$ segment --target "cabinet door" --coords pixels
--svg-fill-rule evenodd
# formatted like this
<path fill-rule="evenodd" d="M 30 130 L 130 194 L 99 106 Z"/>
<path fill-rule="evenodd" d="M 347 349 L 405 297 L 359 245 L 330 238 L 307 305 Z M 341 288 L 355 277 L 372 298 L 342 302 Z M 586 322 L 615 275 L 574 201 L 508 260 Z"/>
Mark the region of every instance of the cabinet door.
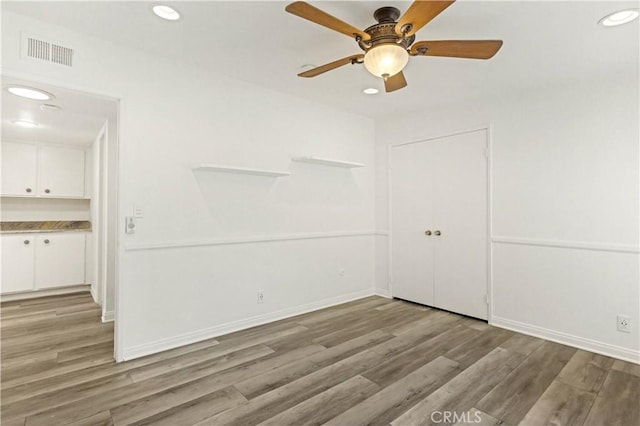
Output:
<path fill-rule="evenodd" d="M 391 149 L 391 273 L 392 280 L 391 289 L 393 297 L 395 297 L 433 306 L 433 244 L 434 236 L 425 235 L 425 230 L 433 231 L 433 209 L 432 196 L 433 192 L 431 144 L 426 142 L 395 147 Z"/>
<path fill-rule="evenodd" d="M 36 196 L 36 179 L 37 151 L 35 146 L 26 144 L 19 143 L 3 142 L 1 145 L 1 159 L 2 172 L 1 193 L 5 195 Z"/>
<path fill-rule="evenodd" d="M 486 151 L 487 143 L 486 131 L 482 130 L 438 139 L 433 151 L 434 191 L 432 199 L 434 204 L 434 224 L 442 234 L 434 239 L 434 279 L 435 287 L 434 292 L 435 306 L 455 312 L 482 319 L 487 319 L 488 307 L 486 301 L 488 285 L 488 175 Z"/>
<path fill-rule="evenodd" d="M 35 285 L 36 289 L 85 284 L 85 234 L 55 234 L 41 234 L 36 237 L 35 246 Z"/>
<path fill-rule="evenodd" d="M 41 147 L 39 151 L 39 178 L 38 193 L 40 196 L 61 197 L 75 197 L 80 198 L 84 197 L 85 177 L 85 154 L 84 150 L 71 148 L 49 147 Z"/>
<path fill-rule="evenodd" d="M 34 290 L 34 237 L 22 235 L 2 235 L 0 239 L 2 246 L 1 271 L 1 292 L 4 293 Z"/>

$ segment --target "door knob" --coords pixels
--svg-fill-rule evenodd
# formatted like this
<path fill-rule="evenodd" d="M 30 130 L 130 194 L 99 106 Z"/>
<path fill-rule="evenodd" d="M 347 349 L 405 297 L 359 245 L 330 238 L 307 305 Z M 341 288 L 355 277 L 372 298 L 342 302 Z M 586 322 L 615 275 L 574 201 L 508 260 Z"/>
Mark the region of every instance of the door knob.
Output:
<path fill-rule="evenodd" d="M 49 239 L 45 239 L 44 242 L 45 244 L 49 244 L 50 242 L 50 240 Z"/>
<path fill-rule="evenodd" d="M 45 189 L 45 193 L 49 194 L 50 193 L 50 189 Z"/>
<path fill-rule="evenodd" d="M 429 230 L 427 230 L 423 233 L 426 233 L 424 234 L 428 236 L 432 235 L 432 232 Z"/>
<path fill-rule="evenodd" d="M 28 240 L 24 240 L 24 244 L 26 245 L 30 244 L 30 241 Z"/>
<path fill-rule="evenodd" d="M 29 193 L 33 192 L 32 191 L 32 190 L 29 186 L 27 189 L 26 187 L 26 192 Z"/>
<path fill-rule="evenodd" d="M 434 235 L 439 236 L 441 235 L 441 232 L 439 230 L 435 230 L 437 231 L 434 231 Z"/>

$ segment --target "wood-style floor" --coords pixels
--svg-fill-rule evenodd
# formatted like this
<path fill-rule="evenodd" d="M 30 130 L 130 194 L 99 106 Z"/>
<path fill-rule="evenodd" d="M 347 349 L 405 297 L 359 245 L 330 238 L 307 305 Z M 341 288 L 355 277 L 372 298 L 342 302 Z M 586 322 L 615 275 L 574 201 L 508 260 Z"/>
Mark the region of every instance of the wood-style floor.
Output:
<path fill-rule="evenodd" d="M 295 425 L 326 424 L 339 426 L 443 424 L 606 425 L 634 426 L 640 424 L 638 411 L 640 366 L 486 325 L 478 321 L 434 309 L 378 297 L 367 298 L 116 365 L 112 360 L 113 325 L 100 323 L 100 312 L 87 293 L 2 304 L 2 392 L 2 425 L 194 425 Z"/>

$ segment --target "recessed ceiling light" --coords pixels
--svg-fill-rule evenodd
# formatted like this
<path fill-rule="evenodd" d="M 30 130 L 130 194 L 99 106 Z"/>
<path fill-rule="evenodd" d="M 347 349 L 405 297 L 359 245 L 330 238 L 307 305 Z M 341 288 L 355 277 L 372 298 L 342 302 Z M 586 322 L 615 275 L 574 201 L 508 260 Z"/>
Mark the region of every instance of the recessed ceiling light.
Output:
<path fill-rule="evenodd" d="M 152 9 L 155 14 L 160 17 L 166 20 L 174 21 L 180 19 L 180 14 L 176 10 L 171 7 L 164 5 L 155 5 Z"/>
<path fill-rule="evenodd" d="M 53 99 L 54 97 L 53 95 L 47 92 L 38 89 L 21 86 L 11 86 L 6 89 L 10 93 L 17 96 L 34 100 L 40 100 L 40 101 Z"/>
<path fill-rule="evenodd" d="M 599 21 L 599 24 L 603 26 L 608 27 L 616 26 L 628 23 L 638 18 L 639 14 L 638 9 L 628 9 L 612 13 L 606 16 Z"/>
<path fill-rule="evenodd" d="M 52 111 L 56 112 L 62 110 L 62 107 L 52 104 L 43 104 L 39 106 L 42 111 Z"/>
<path fill-rule="evenodd" d="M 373 95 L 379 93 L 379 90 L 375 88 L 369 87 L 371 88 L 365 88 L 363 91 L 363 93 L 369 95 Z"/>
<path fill-rule="evenodd" d="M 13 124 L 21 127 L 28 128 L 35 128 L 39 127 L 39 124 L 32 121 L 19 119 L 21 120 L 14 120 L 10 122 Z"/>

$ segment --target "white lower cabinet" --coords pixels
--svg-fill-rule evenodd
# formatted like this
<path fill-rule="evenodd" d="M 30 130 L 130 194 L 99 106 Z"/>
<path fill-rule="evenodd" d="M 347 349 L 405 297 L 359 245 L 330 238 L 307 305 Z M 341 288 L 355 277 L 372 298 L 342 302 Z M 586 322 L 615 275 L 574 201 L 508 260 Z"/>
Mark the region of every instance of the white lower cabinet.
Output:
<path fill-rule="evenodd" d="M 85 284 L 85 234 L 45 234 L 36 236 L 35 243 L 35 288 L 40 289 L 72 285 Z"/>
<path fill-rule="evenodd" d="M 2 293 L 28 291 L 34 289 L 34 243 L 35 239 L 33 235 L 3 235 L 1 239 L 2 258 L 1 267 L 1 278 L 2 280 L 0 289 Z"/>
<path fill-rule="evenodd" d="M 85 284 L 85 255 L 86 233 L 44 233 L 38 234 L 2 235 L 2 294 L 7 293 L 46 289 Z"/>

